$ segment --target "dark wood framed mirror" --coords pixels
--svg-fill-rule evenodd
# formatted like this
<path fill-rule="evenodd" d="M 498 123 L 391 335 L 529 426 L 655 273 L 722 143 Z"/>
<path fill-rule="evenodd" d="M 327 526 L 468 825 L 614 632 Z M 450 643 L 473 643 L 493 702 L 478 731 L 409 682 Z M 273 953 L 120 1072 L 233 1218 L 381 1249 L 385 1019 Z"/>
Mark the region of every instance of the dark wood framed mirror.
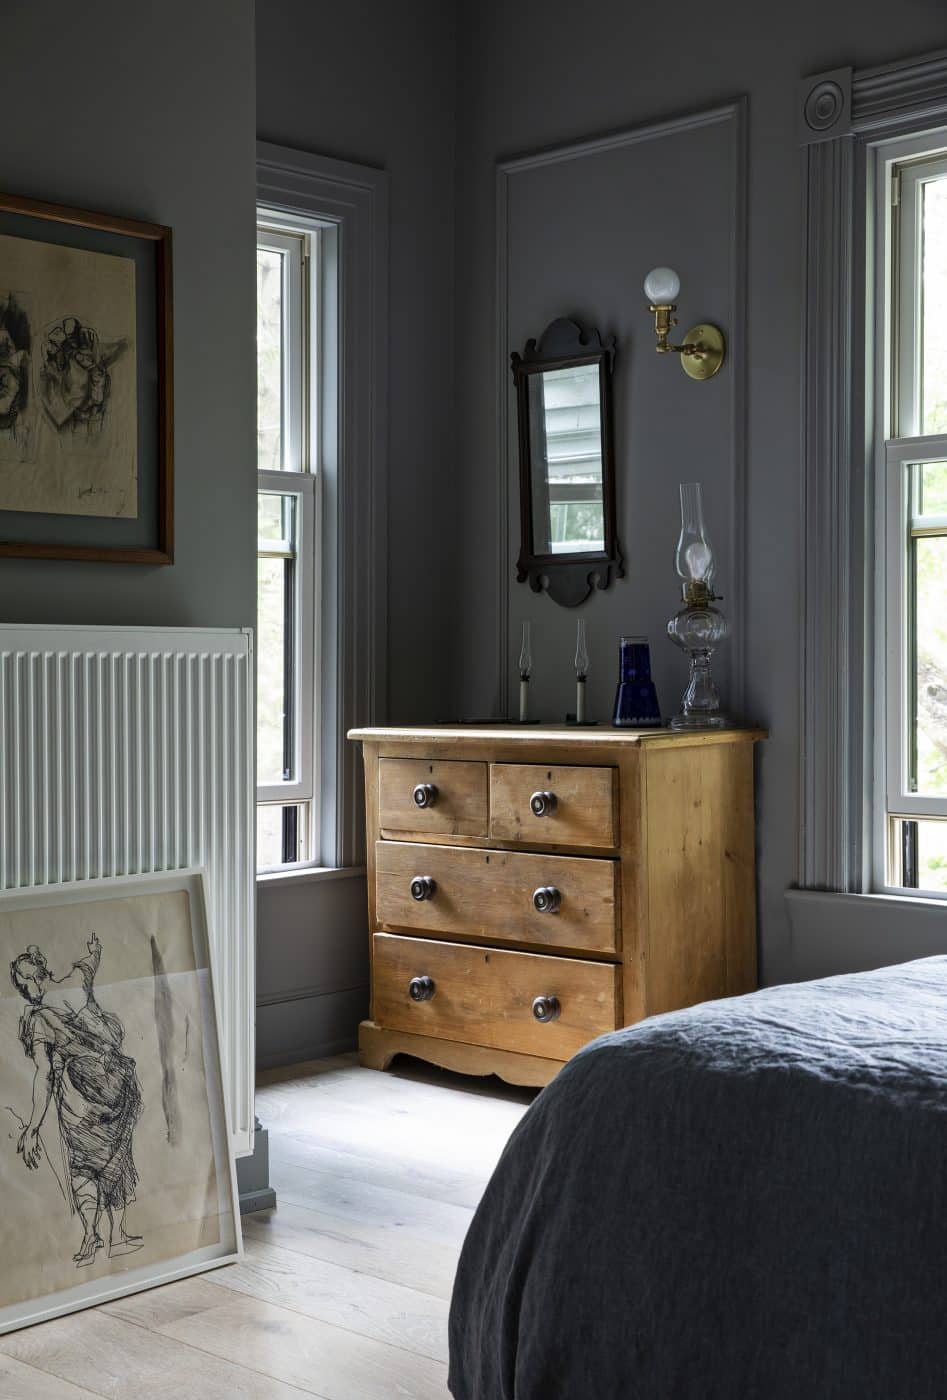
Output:
<path fill-rule="evenodd" d="M 604 589 L 624 572 L 616 525 L 616 495 L 612 415 L 612 371 L 615 352 L 615 337 L 603 341 L 597 330 L 584 331 L 576 322 L 561 317 L 550 324 L 539 340 L 528 340 L 523 354 L 512 352 L 511 365 L 516 389 L 520 470 L 521 543 L 516 577 L 537 592 L 545 590 L 554 601 L 564 606 L 578 606 L 594 588 Z"/>

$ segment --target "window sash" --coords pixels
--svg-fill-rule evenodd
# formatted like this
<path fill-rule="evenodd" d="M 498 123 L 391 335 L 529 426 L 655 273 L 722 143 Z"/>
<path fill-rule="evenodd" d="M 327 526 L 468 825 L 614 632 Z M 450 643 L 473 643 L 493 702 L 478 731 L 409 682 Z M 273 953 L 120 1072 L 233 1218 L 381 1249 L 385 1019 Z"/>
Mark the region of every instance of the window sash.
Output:
<path fill-rule="evenodd" d="M 872 887 L 877 890 L 902 894 L 913 888 L 925 897 L 947 899 L 946 893 L 917 885 L 916 822 L 947 820 L 947 799 L 912 791 L 916 765 L 916 626 L 914 617 L 915 541 L 924 534 L 941 533 L 939 520 L 912 518 L 914 467 L 947 460 L 947 435 L 921 435 L 923 270 L 922 215 L 924 185 L 947 176 L 947 131 L 878 144 L 875 150 L 874 181 L 875 274 L 874 439 L 876 532 L 875 537 L 875 789 L 872 854 Z"/>
<path fill-rule="evenodd" d="M 305 233 L 282 232 L 261 223 L 257 233 L 257 248 L 280 253 L 282 272 L 281 300 L 282 320 L 281 367 L 281 471 L 298 473 L 309 470 L 308 428 L 304 388 L 306 384 L 305 367 L 307 356 L 306 334 L 307 270 L 311 252 L 309 237 Z"/>
<path fill-rule="evenodd" d="M 293 676 L 287 678 L 286 710 L 290 728 L 286 746 L 292 757 L 292 775 L 281 781 L 257 783 L 256 805 L 284 807 L 284 842 L 286 837 L 285 813 L 297 815 L 294 859 L 285 864 L 309 864 L 320 847 L 318 792 L 320 696 L 316 682 L 319 641 L 317 622 L 320 612 L 320 578 L 316 563 L 317 540 L 321 537 L 319 455 L 315 447 L 318 424 L 319 384 L 318 342 L 320 230 L 258 210 L 257 246 L 282 255 L 281 311 L 281 463 L 276 470 L 257 469 L 258 492 L 293 497 L 296 523 L 295 541 L 257 540 L 257 558 L 284 558 L 294 563 L 291 608 Z"/>

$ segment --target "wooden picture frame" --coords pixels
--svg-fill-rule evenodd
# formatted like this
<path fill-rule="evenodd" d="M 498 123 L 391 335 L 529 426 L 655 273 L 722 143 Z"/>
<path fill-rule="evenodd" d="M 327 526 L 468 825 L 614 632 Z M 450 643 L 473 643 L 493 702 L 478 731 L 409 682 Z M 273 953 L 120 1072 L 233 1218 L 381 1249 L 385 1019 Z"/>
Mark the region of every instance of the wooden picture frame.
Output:
<path fill-rule="evenodd" d="M 0 557 L 107 562 L 159 566 L 173 564 L 173 432 L 172 231 L 166 226 L 0 193 L 0 247 L 11 248 L 10 239 L 36 244 L 36 262 L 44 251 L 71 250 L 91 266 L 89 255 L 113 254 L 135 264 L 130 295 L 134 297 L 134 342 L 122 373 L 132 381 L 134 441 L 115 423 L 115 454 L 121 434 L 125 454 L 132 460 L 121 518 L 107 510 L 98 516 L 89 508 L 56 511 L 53 502 L 31 510 L 28 505 L 5 505 L 0 495 Z M 39 424 L 33 459 L 38 476 L 47 469 L 49 445 L 55 436 L 35 401 L 31 408 Z M 4 368 L 4 309 L 18 288 L 4 286 L 4 257 L 0 253 L 0 375 Z M 65 299 L 55 313 L 83 333 L 81 321 Z M 43 355 L 28 353 L 30 364 L 26 373 L 35 388 Z M 2 458 L 4 419 L 0 403 L 0 481 L 11 464 Z M 105 379 L 111 382 L 104 349 Z M 99 423 L 106 421 L 104 410 L 99 410 Z M 50 344 L 48 327 L 44 348 Z"/>
<path fill-rule="evenodd" d="M 237 1261 L 243 1256 L 239 1198 L 220 1054 L 222 1035 L 213 973 L 202 870 L 184 870 L 0 891 L 0 959 L 5 971 L 0 993 L 1 1080 L 0 1173 L 8 1209 L 5 1268 L 0 1284 L 0 1335 Z"/>

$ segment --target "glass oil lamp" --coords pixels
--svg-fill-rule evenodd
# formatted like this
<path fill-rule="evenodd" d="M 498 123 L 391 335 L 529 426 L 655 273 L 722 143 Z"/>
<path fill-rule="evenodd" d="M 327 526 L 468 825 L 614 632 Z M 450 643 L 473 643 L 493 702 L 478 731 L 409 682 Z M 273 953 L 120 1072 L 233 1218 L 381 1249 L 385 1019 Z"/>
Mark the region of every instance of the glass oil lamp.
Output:
<path fill-rule="evenodd" d="M 721 709 L 719 694 L 711 673 L 711 655 L 729 635 L 729 624 L 721 612 L 712 605 L 718 599 L 713 589 L 716 564 L 703 516 L 701 486 L 698 482 L 680 485 L 681 513 L 682 521 L 675 562 L 677 572 L 682 581 L 683 606 L 667 624 L 668 634 L 689 658 L 690 668 L 689 684 L 683 697 L 681 712 L 671 719 L 670 728 L 677 730 L 686 730 L 727 727 L 731 721 Z"/>

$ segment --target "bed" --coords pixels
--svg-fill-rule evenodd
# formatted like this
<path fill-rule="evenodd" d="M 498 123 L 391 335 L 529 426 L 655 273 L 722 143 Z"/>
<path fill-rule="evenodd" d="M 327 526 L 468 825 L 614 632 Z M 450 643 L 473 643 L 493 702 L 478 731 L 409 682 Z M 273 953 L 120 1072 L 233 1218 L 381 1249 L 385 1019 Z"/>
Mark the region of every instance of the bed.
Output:
<path fill-rule="evenodd" d="M 843 1400 L 924 1400 L 947 1396 L 947 957 L 936 957 L 880 970 L 770 989 L 661 1016 L 594 1041 L 571 1060 L 528 1110 L 508 1144 L 469 1229 L 458 1268 L 450 1315 L 450 1388 L 455 1400 Z"/>

